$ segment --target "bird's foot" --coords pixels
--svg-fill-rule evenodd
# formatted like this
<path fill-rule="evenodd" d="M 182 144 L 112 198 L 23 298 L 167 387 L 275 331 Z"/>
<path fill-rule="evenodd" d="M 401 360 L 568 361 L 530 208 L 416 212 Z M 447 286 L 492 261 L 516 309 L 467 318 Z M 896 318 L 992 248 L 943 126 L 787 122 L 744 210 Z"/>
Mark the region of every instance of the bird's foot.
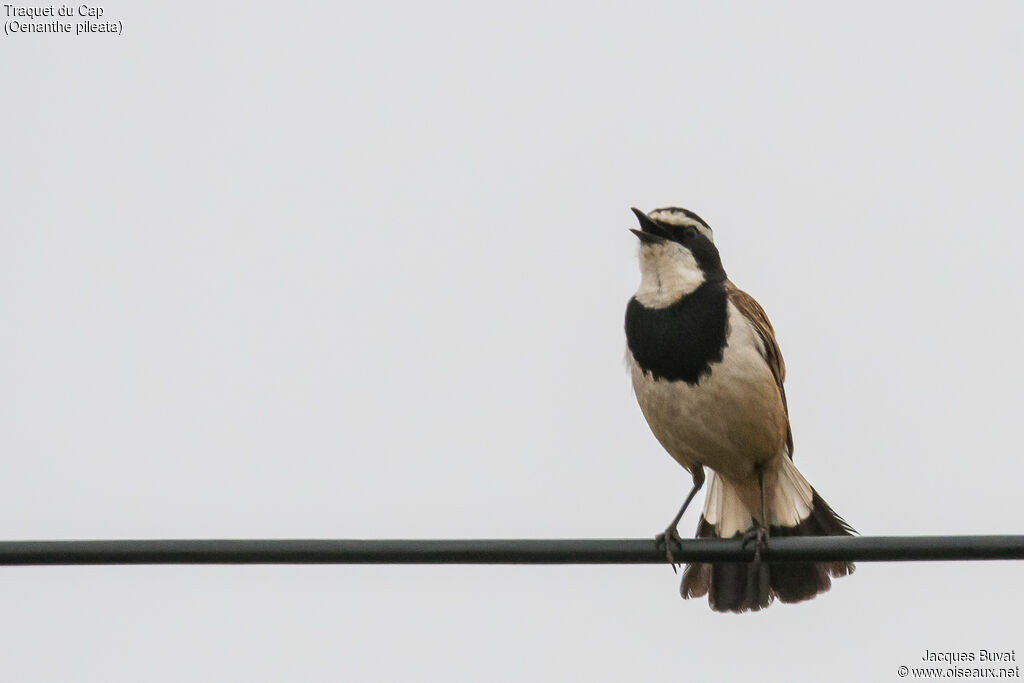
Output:
<path fill-rule="evenodd" d="M 667 559 L 673 569 L 673 573 L 678 573 L 677 568 L 680 563 L 676 562 L 672 551 L 673 545 L 678 545 L 682 540 L 675 526 L 671 526 L 663 532 L 658 534 L 655 538 L 655 542 L 659 549 L 663 548 Z"/>
<path fill-rule="evenodd" d="M 767 526 L 755 521 L 755 526 L 749 530 L 743 535 L 741 547 L 746 548 L 749 543 L 754 543 L 755 552 L 754 559 L 755 564 L 760 563 L 762 558 L 762 553 L 767 550 L 767 542 L 769 538 L 769 530 Z"/>

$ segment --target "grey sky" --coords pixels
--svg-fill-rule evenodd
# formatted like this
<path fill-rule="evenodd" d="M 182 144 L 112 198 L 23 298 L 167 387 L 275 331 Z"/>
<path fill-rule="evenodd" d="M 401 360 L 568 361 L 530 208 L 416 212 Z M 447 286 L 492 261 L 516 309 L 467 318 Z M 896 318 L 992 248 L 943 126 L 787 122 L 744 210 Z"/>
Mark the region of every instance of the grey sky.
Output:
<path fill-rule="evenodd" d="M 686 206 L 710 222 L 731 279 L 757 297 L 773 319 L 786 361 L 797 464 L 822 495 L 863 534 L 1021 533 L 1021 332 L 1024 12 L 1017 3 L 701 4 L 461 6 L 451 3 L 298 7 L 274 2 L 105 4 L 123 36 L 5 36 L 0 279 L 0 537 L 9 539 L 215 537 L 641 537 L 661 531 L 688 487 L 688 477 L 655 442 L 636 407 L 623 364 L 622 313 L 638 281 L 630 207 Z M 865 564 L 813 602 L 742 616 L 713 614 L 704 601 L 682 601 L 668 567 L 167 567 L 11 568 L 0 570 L 4 678 L 11 681 L 494 680 L 886 681 L 930 650 L 1024 649 L 1022 566 L 1012 563 Z"/>

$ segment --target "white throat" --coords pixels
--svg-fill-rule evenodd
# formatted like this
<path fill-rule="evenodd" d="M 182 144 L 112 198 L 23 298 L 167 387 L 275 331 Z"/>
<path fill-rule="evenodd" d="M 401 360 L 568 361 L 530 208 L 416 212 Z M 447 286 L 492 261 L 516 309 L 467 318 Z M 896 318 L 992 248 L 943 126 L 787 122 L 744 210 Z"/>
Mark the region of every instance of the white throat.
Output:
<path fill-rule="evenodd" d="M 636 300 L 642 305 L 648 308 L 666 308 L 694 291 L 704 282 L 704 274 L 690 250 L 675 242 L 641 246 L 639 256 L 641 272 L 641 283 L 635 295 Z"/>

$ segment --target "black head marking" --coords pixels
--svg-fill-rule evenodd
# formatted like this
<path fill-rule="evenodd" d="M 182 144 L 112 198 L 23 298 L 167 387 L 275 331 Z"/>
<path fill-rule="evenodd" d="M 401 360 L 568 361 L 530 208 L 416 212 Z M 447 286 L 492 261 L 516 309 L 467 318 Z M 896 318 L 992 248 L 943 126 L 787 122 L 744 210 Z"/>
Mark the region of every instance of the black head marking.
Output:
<path fill-rule="evenodd" d="M 717 248 L 709 238 L 693 225 L 676 225 L 653 218 L 638 209 L 632 208 L 640 223 L 641 231 L 632 230 L 644 243 L 655 243 L 657 238 L 662 238 L 677 242 L 691 251 L 708 281 L 724 281 L 726 277 Z M 695 214 L 684 209 L 661 209 L 654 211 L 670 211 L 681 212 L 710 230 L 706 223 Z M 645 233 L 646 237 L 640 233 Z"/>

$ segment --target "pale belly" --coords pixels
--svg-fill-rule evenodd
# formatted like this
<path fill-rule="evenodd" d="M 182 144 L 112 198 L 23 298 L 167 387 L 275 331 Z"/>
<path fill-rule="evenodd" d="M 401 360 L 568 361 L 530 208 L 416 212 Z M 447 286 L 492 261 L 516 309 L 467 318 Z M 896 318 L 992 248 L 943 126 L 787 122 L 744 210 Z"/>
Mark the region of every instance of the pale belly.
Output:
<path fill-rule="evenodd" d="M 785 446 L 786 415 L 777 386 L 745 323 L 730 315 L 729 345 L 725 349 L 722 361 L 712 365 L 710 373 L 703 376 L 697 385 L 653 379 L 644 375 L 631 354 L 627 355 L 637 400 L 653 433 L 670 455 L 689 470 L 702 464 L 736 482 L 752 477 L 755 464 L 766 463 L 783 454 Z"/>

